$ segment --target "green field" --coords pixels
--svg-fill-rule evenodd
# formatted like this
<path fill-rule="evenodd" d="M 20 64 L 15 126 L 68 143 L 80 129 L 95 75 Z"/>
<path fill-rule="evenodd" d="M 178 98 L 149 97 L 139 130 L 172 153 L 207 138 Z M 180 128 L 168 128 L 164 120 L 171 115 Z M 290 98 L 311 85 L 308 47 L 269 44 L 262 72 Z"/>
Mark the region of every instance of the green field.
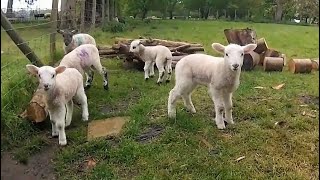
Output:
<path fill-rule="evenodd" d="M 193 115 L 184 110 L 182 100 L 178 101 L 176 122 L 167 119 L 167 95 L 174 85 L 174 80 L 167 85 L 157 86 L 155 77 L 145 83 L 143 72 L 124 70 L 121 59 L 101 59 L 109 71 L 109 92 L 103 90 L 101 77 L 96 73 L 93 87 L 87 92 L 89 107 L 90 121 L 116 116 L 130 116 L 130 120 L 126 125 L 121 136 L 110 140 L 102 139 L 90 142 L 86 141 L 87 123 L 81 122 L 79 109 L 75 108 L 72 125 L 66 131 L 68 142 L 66 147 L 56 148 L 53 158 L 55 174 L 60 179 L 255 179 L 319 179 L 319 71 L 308 74 L 291 74 L 285 67 L 283 72 L 264 72 L 261 67 L 256 67 L 253 71 L 241 73 L 241 84 L 233 97 L 234 109 L 233 113 L 235 125 L 228 125 L 226 130 L 218 130 L 213 120 L 214 114 L 213 104 L 207 93 L 207 87 L 197 87 L 192 96 L 197 113 Z M 227 43 L 222 29 L 229 28 L 253 28 L 257 33 L 258 38 L 264 37 L 270 47 L 285 53 L 288 58 L 312 58 L 319 57 L 319 27 L 273 24 L 209 21 L 188 21 L 168 20 L 142 24 L 125 32 L 112 34 L 97 29 L 91 33 L 99 45 L 112 45 L 116 37 L 136 38 L 140 36 L 172 40 L 195 42 L 203 44 L 207 54 L 219 55 L 211 49 L 212 42 Z M 1 75 L 1 87 L 2 117 L 1 126 L 2 152 L 9 151 L 18 160 L 25 163 L 35 154 L 46 151 L 47 147 L 54 147 L 58 143 L 57 139 L 52 140 L 48 139 L 51 129 L 49 123 L 39 127 L 17 117 L 25 108 L 37 84 L 37 79 L 26 74 L 25 64 L 30 63 L 25 59 L 2 30 L 1 37 L 2 48 Z M 49 27 L 18 29 L 24 39 L 31 40 L 29 44 L 45 63 L 49 63 Z M 163 127 L 162 134 L 147 142 L 141 142 L 136 138 L 151 127 Z M 97 163 L 93 169 L 79 171 L 80 165 L 92 157 Z M 62 38 L 58 36 L 58 59 L 62 56 Z M 277 90 L 270 87 L 285 83 L 284 88 Z M 246 157 L 238 162 L 234 160 L 242 156 Z M 266 89 L 254 89 L 261 85 Z M 208 147 L 203 141 L 207 141 L 212 147 Z M 274 124 L 281 121 L 281 127 Z"/>

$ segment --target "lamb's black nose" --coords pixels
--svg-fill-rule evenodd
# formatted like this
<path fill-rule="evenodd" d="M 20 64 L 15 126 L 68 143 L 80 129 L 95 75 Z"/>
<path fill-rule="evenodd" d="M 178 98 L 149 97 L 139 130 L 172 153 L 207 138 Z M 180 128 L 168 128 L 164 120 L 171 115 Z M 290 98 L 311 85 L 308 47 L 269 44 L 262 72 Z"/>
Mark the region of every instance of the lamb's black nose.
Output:
<path fill-rule="evenodd" d="M 232 65 L 234 68 L 238 68 L 239 66 L 239 64 L 234 64 Z"/>

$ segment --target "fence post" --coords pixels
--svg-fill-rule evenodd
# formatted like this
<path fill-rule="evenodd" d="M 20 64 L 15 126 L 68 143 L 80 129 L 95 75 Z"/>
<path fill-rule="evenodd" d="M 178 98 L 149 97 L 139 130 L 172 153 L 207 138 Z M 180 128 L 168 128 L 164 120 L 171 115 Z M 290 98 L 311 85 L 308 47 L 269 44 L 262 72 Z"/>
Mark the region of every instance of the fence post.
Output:
<path fill-rule="evenodd" d="M 54 57 L 56 52 L 56 38 L 57 24 L 58 8 L 58 0 L 53 0 L 52 3 L 51 17 L 52 27 L 52 33 L 50 35 L 50 52 L 51 62 L 53 65 L 54 61 Z"/>
<path fill-rule="evenodd" d="M 95 28 L 96 13 L 96 0 L 93 0 L 92 7 L 92 27 Z"/>
<path fill-rule="evenodd" d="M 1 11 L 1 25 L 6 32 L 9 36 L 14 42 L 17 46 L 30 61 L 33 64 L 37 66 L 43 66 L 43 64 L 40 60 L 27 44 L 19 35 L 13 28 L 13 27 L 6 17 L 2 10 Z"/>
<path fill-rule="evenodd" d="M 81 10 L 80 15 L 81 20 L 80 25 L 80 32 L 84 32 L 85 17 L 85 0 L 81 0 L 80 2 L 80 6 Z"/>

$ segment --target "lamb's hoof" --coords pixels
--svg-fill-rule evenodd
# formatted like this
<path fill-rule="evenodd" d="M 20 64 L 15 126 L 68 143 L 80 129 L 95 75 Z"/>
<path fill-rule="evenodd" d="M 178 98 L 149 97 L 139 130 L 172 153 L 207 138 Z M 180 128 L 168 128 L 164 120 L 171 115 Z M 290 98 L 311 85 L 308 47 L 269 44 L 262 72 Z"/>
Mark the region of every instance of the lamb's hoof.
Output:
<path fill-rule="evenodd" d="M 52 132 L 51 137 L 54 138 L 58 137 L 58 132 Z"/>
<path fill-rule="evenodd" d="M 225 125 L 231 124 L 235 124 L 234 121 L 229 121 L 225 120 L 223 121 L 227 124 Z"/>
<path fill-rule="evenodd" d="M 86 90 L 88 90 L 91 86 L 92 85 L 87 85 L 83 88 Z"/>
<path fill-rule="evenodd" d="M 148 81 L 149 78 L 145 78 L 145 81 Z"/>
<path fill-rule="evenodd" d="M 153 78 L 154 77 L 154 73 L 153 75 L 149 75 L 150 78 Z"/>
<path fill-rule="evenodd" d="M 104 88 L 105 90 L 109 90 L 109 86 L 107 85 L 105 85 Z"/>
<path fill-rule="evenodd" d="M 167 78 L 166 83 L 169 83 L 171 81 L 168 79 Z"/>
<path fill-rule="evenodd" d="M 88 121 L 88 119 L 89 115 L 87 116 L 83 116 L 82 119 L 84 121 Z"/>
<path fill-rule="evenodd" d="M 156 83 L 160 86 L 162 83 L 160 80 L 159 82 Z"/>
<path fill-rule="evenodd" d="M 222 130 L 226 128 L 224 124 L 220 124 L 216 126 L 218 127 L 217 128 L 220 130 Z"/>
<path fill-rule="evenodd" d="M 168 118 L 171 119 L 176 119 L 176 113 L 172 112 L 171 112 L 169 113 L 168 114 Z"/>
<path fill-rule="evenodd" d="M 67 145 L 67 140 L 65 140 L 67 139 L 63 140 L 60 141 L 59 139 L 59 145 L 63 146 Z"/>

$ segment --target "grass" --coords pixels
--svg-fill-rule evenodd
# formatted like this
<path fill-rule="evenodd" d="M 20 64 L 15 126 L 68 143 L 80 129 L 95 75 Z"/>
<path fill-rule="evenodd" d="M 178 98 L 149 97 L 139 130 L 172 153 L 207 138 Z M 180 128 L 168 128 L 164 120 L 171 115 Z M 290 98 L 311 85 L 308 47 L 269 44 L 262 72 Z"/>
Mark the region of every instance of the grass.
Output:
<path fill-rule="evenodd" d="M 241 73 L 241 83 L 233 98 L 235 125 L 228 125 L 226 130 L 219 131 L 213 122 L 213 104 L 208 95 L 206 87 L 198 87 L 193 94 L 192 98 L 198 113 L 193 115 L 186 112 L 180 100 L 177 106 L 177 121 L 168 121 L 166 114 L 168 92 L 174 87 L 174 82 L 158 87 L 154 79 L 144 82 L 142 72 L 125 70 L 121 66 L 122 62 L 115 59 L 101 59 L 110 72 L 110 88 L 108 92 L 103 90 L 101 77 L 96 74 L 93 86 L 88 92 L 90 121 L 120 115 L 131 116 L 130 120 L 126 125 L 121 137 L 111 140 L 99 139 L 92 142 L 86 142 L 86 123 L 80 121 L 80 110 L 76 109 L 71 127 L 67 129 L 68 145 L 55 153 L 54 161 L 55 171 L 59 179 L 227 179 L 319 179 L 319 160 L 318 156 L 319 142 L 319 104 L 311 103 L 306 106 L 300 106 L 302 95 L 319 103 L 319 71 L 308 74 L 290 74 L 285 67 L 283 72 L 265 72 L 259 67 L 253 71 Z M 270 47 L 285 53 L 288 58 L 308 58 L 319 57 L 319 27 L 252 23 L 209 21 L 167 21 L 156 21 L 143 26 L 139 24 L 125 32 L 112 34 L 97 29 L 91 33 L 96 38 L 97 44 L 113 44 L 115 36 L 133 38 L 140 36 L 203 43 L 207 54 L 218 55 L 210 47 L 212 42 L 226 43 L 223 28 L 241 28 L 248 27 L 256 30 L 258 37 L 264 37 Z M 38 152 L 49 143 L 44 135 L 48 135 L 51 129 L 48 125 L 40 128 L 15 117 L 21 112 L 28 102 L 36 85 L 36 78 L 27 76 L 24 65 L 28 62 L 14 46 L 7 36 L 2 34 L 2 50 L 10 52 L 2 55 L 1 68 L 1 74 L 2 105 L 9 104 L 2 112 L 2 150 L 11 150 L 21 162 L 27 161 L 26 157 Z M 38 41 L 33 39 L 42 34 L 47 34 L 51 31 L 47 28 L 20 29 L 22 38 L 33 40 L 29 43 L 44 61 L 48 63 L 49 37 L 45 35 Z M 164 127 L 163 133 L 148 143 L 141 143 L 135 138 L 154 125 Z M 92 169 L 79 173 L 79 166 L 89 158 L 94 158 L 98 164 Z M 61 36 L 58 36 L 58 58 L 62 53 Z M 271 87 L 285 82 L 285 87 L 277 91 Z M 316 118 L 301 115 L 303 111 L 316 115 Z M 279 121 L 286 122 L 281 126 L 274 126 Z M 16 85 L 20 79 L 26 79 L 21 85 Z M 212 147 L 207 147 L 203 142 L 204 138 Z M 235 159 L 245 156 L 243 160 L 236 163 Z M 254 86 L 264 86 L 266 89 L 255 89 Z M 11 80 L 4 79 L 9 76 L 13 76 Z M 12 92 L 3 97 L 8 90 Z M 19 75 L 11 75 L 14 71 Z"/>

